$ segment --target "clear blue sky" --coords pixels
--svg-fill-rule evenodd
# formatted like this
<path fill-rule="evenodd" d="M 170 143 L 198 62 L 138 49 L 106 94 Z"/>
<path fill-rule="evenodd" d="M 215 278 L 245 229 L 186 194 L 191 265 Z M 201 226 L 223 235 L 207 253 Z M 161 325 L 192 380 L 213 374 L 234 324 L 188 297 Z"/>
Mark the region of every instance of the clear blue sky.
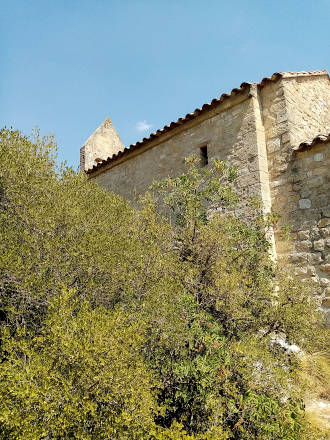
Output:
<path fill-rule="evenodd" d="M 257 81 L 278 71 L 330 69 L 330 0 L 118 0 L 0 0 L 0 125 L 14 126 L 29 135 L 33 127 L 39 127 L 43 134 L 54 133 L 58 142 L 60 160 L 66 160 L 76 168 L 79 161 L 79 147 L 107 116 L 111 117 L 125 145 L 133 143 L 155 130 L 239 85 L 244 81 Z"/>

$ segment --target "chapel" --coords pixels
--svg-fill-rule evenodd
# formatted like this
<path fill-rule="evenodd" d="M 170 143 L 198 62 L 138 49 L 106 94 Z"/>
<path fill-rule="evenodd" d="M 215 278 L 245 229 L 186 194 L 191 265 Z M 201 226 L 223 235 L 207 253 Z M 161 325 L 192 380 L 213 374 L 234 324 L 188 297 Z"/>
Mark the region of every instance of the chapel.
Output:
<path fill-rule="evenodd" d="M 101 186 L 132 201 L 145 192 L 154 181 L 186 172 L 185 159 L 193 154 L 199 156 L 201 165 L 208 167 L 215 158 L 227 161 L 238 169 L 238 176 L 234 189 L 243 201 L 256 196 L 261 202 L 264 213 L 273 211 L 280 215 L 279 227 L 284 224 L 291 228 L 292 241 L 284 240 L 278 229 L 271 236 L 275 258 L 290 263 L 302 279 L 311 279 L 315 284 L 315 292 L 320 296 L 323 306 L 330 311 L 330 80 L 327 70 L 275 73 L 270 77 L 263 78 L 259 83 L 244 82 L 229 93 L 225 93 L 155 132 L 135 144 L 125 147 L 110 119 L 106 119 L 87 140 L 80 150 L 80 169 Z"/>

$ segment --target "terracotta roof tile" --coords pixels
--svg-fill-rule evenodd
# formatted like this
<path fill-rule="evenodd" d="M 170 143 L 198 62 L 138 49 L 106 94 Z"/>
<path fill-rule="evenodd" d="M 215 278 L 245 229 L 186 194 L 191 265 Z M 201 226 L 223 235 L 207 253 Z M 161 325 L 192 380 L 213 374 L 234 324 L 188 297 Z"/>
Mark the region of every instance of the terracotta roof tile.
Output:
<path fill-rule="evenodd" d="M 304 142 L 300 144 L 296 149 L 295 147 L 295 151 L 303 151 L 311 148 L 315 145 L 319 143 L 325 143 L 330 142 L 330 133 L 328 134 L 320 134 L 314 138 L 314 139 L 309 142 Z"/>
<path fill-rule="evenodd" d="M 213 99 L 210 103 L 204 104 L 201 108 L 197 108 L 191 113 L 186 114 L 183 118 L 180 118 L 176 121 L 174 121 L 153 133 L 151 133 L 148 138 L 144 138 L 136 143 L 124 148 L 125 149 L 100 162 L 95 165 L 90 169 L 86 171 L 87 174 L 91 174 L 95 171 L 101 169 L 111 162 L 128 155 L 160 136 L 185 123 L 188 121 L 193 119 L 204 113 L 209 111 L 227 99 L 240 94 L 249 89 L 253 85 L 257 85 L 260 89 L 269 82 L 275 82 L 281 78 L 287 78 L 301 76 L 311 76 L 324 75 L 328 74 L 328 70 L 317 70 L 313 71 L 291 72 L 283 72 L 275 73 L 270 77 L 265 77 L 259 83 L 243 82 L 239 88 L 235 88 L 229 93 L 224 93 L 218 98 Z"/>

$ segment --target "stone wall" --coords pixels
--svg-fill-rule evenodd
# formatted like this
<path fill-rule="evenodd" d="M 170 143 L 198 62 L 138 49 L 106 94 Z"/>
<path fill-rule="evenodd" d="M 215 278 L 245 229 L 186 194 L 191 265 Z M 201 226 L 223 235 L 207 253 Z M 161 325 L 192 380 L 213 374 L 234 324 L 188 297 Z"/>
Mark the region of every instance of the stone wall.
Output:
<path fill-rule="evenodd" d="M 321 133 L 326 134 L 330 132 L 330 86 L 329 77 L 325 72 L 313 75 L 287 75 L 277 81 L 271 82 L 262 87 L 260 91 L 262 114 L 267 146 L 268 165 L 271 181 L 275 180 L 285 172 L 290 161 L 293 150 L 302 142 L 310 141 Z"/>
<path fill-rule="evenodd" d="M 288 110 L 284 92 L 284 84 L 282 79 L 278 81 L 269 83 L 260 90 L 260 94 L 263 122 L 265 133 L 267 149 L 268 165 L 270 176 L 270 181 L 274 180 L 286 170 L 291 152 L 289 124 L 288 117 Z"/>
<path fill-rule="evenodd" d="M 111 120 L 108 117 L 95 131 L 84 144 L 80 150 L 80 170 L 86 171 L 92 167 L 96 161 L 113 155 L 124 149 L 124 146 L 116 130 L 113 125 Z"/>
<path fill-rule="evenodd" d="M 284 89 L 288 112 L 288 120 L 291 146 L 294 148 L 303 142 L 310 141 L 321 133 L 326 134 L 330 132 L 330 91 L 329 76 L 326 74 L 306 77 L 301 76 L 284 79 Z"/>
<path fill-rule="evenodd" d="M 303 279 L 311 279 L 315 284 L 315 293 L 321 296 L 324 306 L 330 307 L 330 172 L 330 142 L 319 142 L 313 146 L 293 153 L 286 172 L 281 178 L 272 183 L 272 190 L 277 209 L 281 216 L 279 226 L 287 225 L 291 227 L 292 241 L 284 241 L 279 232 L 275 234 L 276 247 L 279 260 L 285 261 L 294 266 L 296 274 Z"/>
<path fill-rule="evenodd" d="M 328 75 L 321 74 L 313 76 L 289 76 L 265 85 L 260 91 L 263 121 L 266 140 L 271 200 L 272 211 L 280 215 L 279 229 L 283 226 L 291 226 L 293 243 L 284 242 L 280 233 L 276 231 L 274 237 L 277 257 L 282 263 L 286 261 L 294 266 L 297 273 L 304 279 L 312 279 L 316 284 L 315 292 L 324 298 L 330 296 L 329 289 L 329 251 L 328 229 L 322 226 L 329 223 L 330 195 L 329 181 L 330 171 L 329 145 L 321 143 L 301 152 L 295 151 L 300 143 L 311 140 L 321 133 L 330 133 L 330 87 Z M 326 298 L 324 305 L 330 306 L 330 301 Z"/>
<path fill-rule="evenodd" d="M 156 141 L 145 150 L 140 151 L 135 155 L 130 155 L 126 160 L 106 171 L 96 175 L 94 179 L 102 186 L 131 200 L 137 195 L 143 194 L 155 180 L 161 180 L 169 176 L 174 176 L 186 171 L 185 158 L 194 154 L 199 155 L 200 146 L 207 145 L 209 163 L 216 158 L 228 161 L 238 168 L 237 192 L 244 198 L 255 196 L 262 199 L 262 193 L 260 173 L 264 173 L 263 179 L 268 178 L 267 160 L 263 129 L 257 99 L 246 94 L 242 96 L 232 98 L 229 103 L 225 103 L 203 117 L 187 123 L 173 132 L 167 138 Z M 264 193 L 269 187 L 268 183 L 263 189 Z M 268 203 L 271 198 L 268 194 Z"/>

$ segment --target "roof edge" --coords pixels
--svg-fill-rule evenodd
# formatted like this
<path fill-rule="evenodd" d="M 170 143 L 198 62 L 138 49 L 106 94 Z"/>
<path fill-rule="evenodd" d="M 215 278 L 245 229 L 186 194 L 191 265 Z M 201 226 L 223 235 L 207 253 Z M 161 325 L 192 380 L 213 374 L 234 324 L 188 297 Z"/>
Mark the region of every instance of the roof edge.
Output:
<path fill-rule="evenodd" d="M 215 98 L 209 103 L 204 104 L 201 108 L 197 108 L 191 113 L 189 113 L 175 121 L 152 133 L 146 138 L 144 138 L 136 143 L 124 148 L 124 149 L 93 166 L 93 168 L 86 170 L 86 174 L 92 175 L 94 172 L 98 171 L 110 163 L 118 159 L 124 155 L 127 155 L 139 148 L 153 141 L 157 138 L 179 126 L 211 110 L 219 105 L 224 101 L 228 99 L 243 93 L 251 88 L 251 86 L 255 86 L 262 88 L 270 82 L 276 82 L 281 79 L 298 77 L 321 76 L 329 76 L 328 70 L 315 70 L 313 71 L 287 72 L 275 72 L 272 76 L 263 78 L 259 83 L 247 82 L 242 82 L 239 88 L 235 88 L 229 93 L 223 93 L 219 98 Z"/>
<path fill-rule="evenodd" d="M 258 84 L 259 87 L 263 87 L 265 85 L 269 82 L 275 82 L 279 80 L 279 79 L 283 79 L 300 77 L 321 76 L 329 76 L 328 70 L 324 69 L 322 70 L 307 71 L 291 72 L 277 72 L 272 75 L 273 76 L 268 77 L 264 77 Z"/>
<path fill-rule="evenodd" d="M 320 134 L 318 135 L 313 139 L 309 142 L 303 142 L 296 148 L 293 150 L 298 152 L 303 151 L 310 149 L 315 145 L 321 143 L 325 143 L 330 142 L 330 133 L 328 134 Z"/>
<path fill-rule="evenodd" d="M 90 169 L 86 171 L 87 174 L 91 174 L 103 168 L 108 164 L 125 155 L 129 154 L 139 148 L 150 143 L 156 139 L 189 121 L 193 120 L 199 116 L 212 110 L 225 101 L 236 96 L 243 94 L 244 92 L 249 93 L 252 85 L 256 85 L 256 83 L 248 83 L 246 82 L 241 84 L 240 88 L 235 88 L 229 93 L 223 93 L 219 98 L 215 98 L 209 103 L 204 104 L 201 108 L 197 108 L 191 113 L 186 114 L 183 118 L 180 118 L 176 121 L 174 121 L 153 133 L 150 134 L 148 138 L 144 138 L 136 143 L 124 148 L 125 149 L 95 165 Z"/>

